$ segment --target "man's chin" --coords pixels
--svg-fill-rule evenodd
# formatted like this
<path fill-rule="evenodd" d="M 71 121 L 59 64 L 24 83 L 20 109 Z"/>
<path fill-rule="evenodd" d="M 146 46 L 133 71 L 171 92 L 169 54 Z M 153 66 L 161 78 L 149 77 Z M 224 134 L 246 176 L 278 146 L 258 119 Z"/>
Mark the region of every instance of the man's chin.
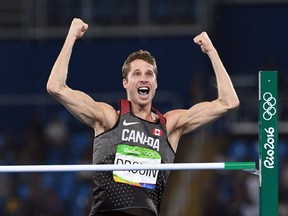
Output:
<path fill-rule="evenodd" d="M 140 105 L 146 105 L 150 103 L 151 103 L 153 98 L 150 96 L 142 96 L 138 97 L 138 100 L 137 100 Z"/>

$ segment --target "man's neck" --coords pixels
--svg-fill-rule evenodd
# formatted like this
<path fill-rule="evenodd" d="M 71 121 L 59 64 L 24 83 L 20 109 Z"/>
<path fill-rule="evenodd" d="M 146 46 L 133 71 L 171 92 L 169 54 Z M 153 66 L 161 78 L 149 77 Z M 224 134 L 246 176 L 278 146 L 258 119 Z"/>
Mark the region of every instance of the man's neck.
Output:
<path fill-rule="evenodd" d="M 140 118 L 148 121 L 153 122 L 157 120 L 157 118 L 156 114 L 154 114 L 151 110 L 152 107 L 151 104 L 144 105 L 144 106 L 132 104 L 131 102 L 132 106 L 132 111 L 134 115 Z"/>

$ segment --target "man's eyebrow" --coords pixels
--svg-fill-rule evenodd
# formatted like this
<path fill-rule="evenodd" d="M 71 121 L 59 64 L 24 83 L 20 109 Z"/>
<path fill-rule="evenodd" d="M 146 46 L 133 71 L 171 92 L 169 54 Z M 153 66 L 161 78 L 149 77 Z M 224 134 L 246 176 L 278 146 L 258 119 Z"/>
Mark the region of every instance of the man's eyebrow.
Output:
<path fill-rule="evenodd" d="M 131 73 L 136 72 L 142 71 L 139 69 L 141 68 L 136 68 L 136 69 L 131 71 Z M 144 71 L 146 72 L 144 73 L 148 72 L 152 72 L 154 73 L 156 72 L 152 69 L 148 69 Z"/>
<path fill-rule="evenodd" d="M 133 74 L 133 72 L 137 72 L 141 70 L 139 68 L 135 68 L 137 69 L 131 71 Z"/>

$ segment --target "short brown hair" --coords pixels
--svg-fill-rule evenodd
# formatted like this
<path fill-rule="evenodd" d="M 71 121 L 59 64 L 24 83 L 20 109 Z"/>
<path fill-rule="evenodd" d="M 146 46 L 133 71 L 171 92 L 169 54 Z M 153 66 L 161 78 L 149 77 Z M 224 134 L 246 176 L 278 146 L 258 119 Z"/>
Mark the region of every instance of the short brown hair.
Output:
<path fill-rule="evenodd" d="M 130 69 L 130 63 L 134 61 L 135 60 L 140 59 L 154 66 L 154 72 L 157 77 L 158 70 L 157 72 L 157 67 L 155 58 L 150 54 L 150 52 L 142 50 L 138 50 L 129 55 L 125 61 L 122 68 L 122 75 L 123 79 L 126 79 L 129 71 Z"/>

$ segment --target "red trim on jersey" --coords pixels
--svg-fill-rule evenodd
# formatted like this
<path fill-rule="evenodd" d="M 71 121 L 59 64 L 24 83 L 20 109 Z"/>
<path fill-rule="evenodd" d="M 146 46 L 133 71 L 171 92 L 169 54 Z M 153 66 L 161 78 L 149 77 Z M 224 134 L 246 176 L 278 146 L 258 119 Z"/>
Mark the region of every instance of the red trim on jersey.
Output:
<path fill-rule="evenodd" d="M 131 106 L 130 101 L 129 101 L 125 99 L 121 99 L 123 100 L 120 100 L 120 114 L 123 115 L 132 111 L 129 110 L 131 110 L 130 108 Z M 166 119 L 156 108 L 152 107 L 152 111 L 159 117 L 160 123 L 162 126 L 166 128 Z"/>
<path fill-rule="evenodd" d="M 120 114 L 123 115 L 130 112 L 130 102 L 127 100 L 120 100 Z"/>

